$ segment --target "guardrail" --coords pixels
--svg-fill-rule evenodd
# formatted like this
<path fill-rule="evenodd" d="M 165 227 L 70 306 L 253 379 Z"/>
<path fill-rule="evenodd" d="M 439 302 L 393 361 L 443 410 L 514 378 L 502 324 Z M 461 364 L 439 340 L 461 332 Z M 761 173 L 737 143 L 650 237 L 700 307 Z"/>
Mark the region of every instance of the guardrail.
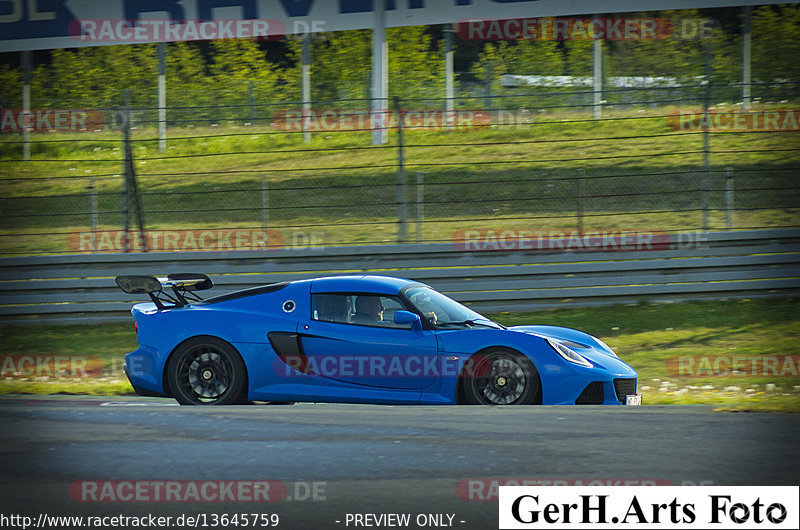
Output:
<path fill-rule="evenodd" d="M 795 295 L 800 293 L 800 228 L 696 234 L 671 234 L 661 250 L 565 252 L 516 248 L 466 251 L 451 244 L 430 244 L 317 248 L 301 250 L 62 255 L 0 259 L 0 323 L 91 323 L 129 320 L 131 306 L 145 298 L 127 295 L 115 286 L 114 276 L 128 274 L 163 275 L 176 272 L 202 272 L 210 275 L 215 282 L 214 295 L 266 283 L 319 276 L 366 272 L 404 277 L 422 281 L 481 311 L 521 311 L 568 305 L 588 305 L 689 299 Z"/>

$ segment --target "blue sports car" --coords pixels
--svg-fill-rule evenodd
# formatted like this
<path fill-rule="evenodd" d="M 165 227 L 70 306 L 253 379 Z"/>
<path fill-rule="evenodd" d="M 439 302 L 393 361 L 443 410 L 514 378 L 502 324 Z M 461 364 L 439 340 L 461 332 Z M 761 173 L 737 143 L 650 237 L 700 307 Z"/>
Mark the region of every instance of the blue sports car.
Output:
<path fill-rule="evenodd" d="M 197 293 L 214 285 L 204 274 L 175 274 L 162 278 L 147 276 L 119 276 L 115 281 L 126 294 L 147 294 L 152 301 L 133 306 L 139 349 L 126 355 L 124 370 L 137 394 L 175 398 L 181 404 L 232 404 L 256 401 L 277 402 L 334 402 L 390 404 L 641 404 L 641 395 L 637 393 L 637 373 L 600 340 L 580 331 L 554 326 L 502 326 L 421 283 L 405 279 L 368 275 L 328 277 L 276 283 L 202 299 Z"/>

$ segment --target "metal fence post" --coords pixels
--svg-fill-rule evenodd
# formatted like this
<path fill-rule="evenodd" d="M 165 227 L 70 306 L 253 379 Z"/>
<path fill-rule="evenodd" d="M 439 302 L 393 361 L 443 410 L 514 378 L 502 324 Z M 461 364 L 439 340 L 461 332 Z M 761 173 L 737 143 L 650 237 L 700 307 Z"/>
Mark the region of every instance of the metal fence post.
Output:
<path fill-rule="evenodd" d="M 603 55 L 602 51 L 602 40 L 596 37 L 593 42 L 592 53 L 593 88 L 593 119 L 598 120 L 602 118 L 603 83 L 602 62 Z"/>
<path fill-rule="evenodd" d="M 578 177 L 576 181 L 577 216 L 577 229 L 579 233 L 583 232 L 584 203 L 584 169 L 577 169 Z"/>
<path fill-rule="evenodd" d="M 489 111 L 494 110 L 492 86 L 493 76 L 493 67 L 491 63 L 487 63 L 487 69 L 485 89 L 485 100 L 486 110 Z"/>
<path fill-rule="evenodd" d="M 424 177 L 422 172 L 417 172 L 415 176 L 416 178 L 416 237 L 417 243 L 421 243 L 423 240 L 424 197 Z"/>
<path fill-rule="evenodd" d="M 710 150 L 709 146 L 710 138 L 710 118 L 709 109 L 711 104 L 712 88 L 712 57 L 710 36 L 705 36 L 705 82 L 703 116 L 703 175 L 701 183 L 701 193 L 702 227 L 703 231 L 708 231 L 709 227 L 709 200 L 710 170 Z"/>
<path fill-rule="evenodd" d="M 256 117 L 255 112 L 254 84 L 251 79 L 248 83 L 248 98 L 249 118 L 249 122 L 252 126 L 255 122 Z"/>
<path fill-rule="evenodd" d="M 166 108 L 166 43 L 162 42 L 157 44 L 158 66 L 157 98 L 158 100 L 158 134 L 159 140 L 158 144 L 160 153 L 164 153 L 166 150 L 167 109 Z"/>
<path fill-rule="evenodd" d="M 742 106 L 744 110 L 748 110 L 751 105 L 751 28 L 752 6 L 744 6 L 742 9 L 742 27 L 741 31 L 742 35 Z"/>
<path fill-rule="evenodd" d="M 302 99 L 303 139 L 304 143 L 311 143 L 311 133 L 308 127 L 310 124 L 311 98 L 311 37 L 310 33 L 305 33 L 302 38 L 302 44 L 301 59 L 302 63 L 301 70 L 301 91 Z"/>
<path fill-rule="evenodd" d="M 388 44 L 386 40 L 385 13 L 385 7 L 384 2 L 375 2 L 375 21 L 372 31 L 372 70 L 371 79 L 372 83 L 371 100 L 372 145 L 378 145 L 387 144 L 388 106 Z"/>
<path fill-rule="evenodd" d="M 268 182 L 266 176 L 262 174 L 261 179 L 261 214 L 262 228 L 265 232 L 267 230 L 269 223 L 269 195 Z"/>
<path fill-rule="evenodd" d="M 123 219 L 124 241 L 124 252 L 130 252 L 130 208 L 129 199 L 130 195 L 129 186 L 130 181 L 129 174 L 130 157 L 132 152 L 130 144 L 130 89 L 124 89 L 124 106 L 121 115 L 123 138 L 123 183 L 122 206 Z"/>
<path fill-rule="evenodd" d="M 135 175 L 130 134 L 131 113 L 130 106 L 130 89 L 125 89 L 124 94 L 124 111 L 123 118 L 124 166 L 123 170 L 124 178 L 123 201 L 124 231 L 124 252 L 130 252 L 131 248 L 130 235 L 130 211 L 132 205 L 136 211 L 139 234 L 143 247 L 143 251 L 147 252 L 147 238 L 144 227 L 143 209 Z"/>
<path fill-rule="evenodd" d="M 96 188 L 95 183 L 95 179 L 91 177 L 88 189 L 87 187 L 90 197 L 90 223 L 91 231 L 93 234 L 92 238 L 97 231 L 98 221 L 98 209 Z"/>
<path fill-rule="evenodd" d="M 733 217 L 734 211 L 734 172 L 733 167 L 726 167 L 725 178 L 725 200 L 726 222 L 726 228 L 730 231 L 734 226 L 734 221 Z"/>
<path fill-rule="evenodd" d="M 453 111 L 454 109 L 454 74 L 453 70 L 454 56 L 453 35 L 455 30 L 452 24 L 447 24 L 443 30 L 445 41 L 445 117 L 446 130 L 453 129 L 454 121 Z"/>
<path fill-rule="evenodd" d="M 22 127 L 23 139 L 23 160 L 30 160 L 31 149 L 30 142 L 30 136 L 33 120 L 30 107 L 31 105 L 31 84 L 32 54 L 31 50 L 21 51 L 21 59 L 23 75 L 22 92 L 22 102 L 23 112 L 26 116 L 20 120 L 24 121 Z"/>
<path fill-rule="evenodd" d="M 403 149 L 404 145 L 402 116 L 400 110 L 400 102 L 399 97 L 395 96 L 394 101 L 395 112 L 397 113 L 398 153 L 397 185 L 396 196 L 398 224 L 398 243 L 405 243 L 407 240 L 407 213 L 406 209 L 407 197 L 407 182 L 404 165 L 404 154 Z"/>

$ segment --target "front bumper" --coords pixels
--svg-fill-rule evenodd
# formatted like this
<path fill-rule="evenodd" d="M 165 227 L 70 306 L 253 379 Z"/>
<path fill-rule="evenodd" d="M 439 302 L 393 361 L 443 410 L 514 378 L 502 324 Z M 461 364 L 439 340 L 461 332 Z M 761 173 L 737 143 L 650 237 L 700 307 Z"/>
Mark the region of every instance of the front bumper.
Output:
<path fill-rule="evenodd" d="M 636 394 L 637 386 L 637 377 L 623 377 L 615 378 L 611 381 L 595 381 L 588 383 L 581 393 L 575 401 L 575 405 L 597 405 L 602 404 L 613 405 L 617 404 L 626 405 L 626 396 Z"/>

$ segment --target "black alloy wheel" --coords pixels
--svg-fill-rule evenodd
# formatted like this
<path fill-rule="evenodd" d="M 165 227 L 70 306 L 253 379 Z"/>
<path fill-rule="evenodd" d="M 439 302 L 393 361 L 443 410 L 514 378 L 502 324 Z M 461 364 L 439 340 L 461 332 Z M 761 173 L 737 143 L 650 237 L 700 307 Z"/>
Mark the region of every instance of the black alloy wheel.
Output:
<path fill-rule="evenodd" d="M 181 344 L 171 356 L 167 370 L 167 379 L 172 395 L 182 405 L 218 405 L 244 403 L 246 396 L 246 370 L 240 355 L 233 346 L 219 339 L 211 337 L 196 337 Z"/>
<path fill-rule="evenodd" d="M 536 368 L 527 358 L 518 353 L 502 350 L 494 350 L 474 355 L 467 363 L 462 373 L 461 388 L 464 401 L 469 404 L 496 405 L 527 404 L 535 403 L 540 397 L 540 382 Z"/>

